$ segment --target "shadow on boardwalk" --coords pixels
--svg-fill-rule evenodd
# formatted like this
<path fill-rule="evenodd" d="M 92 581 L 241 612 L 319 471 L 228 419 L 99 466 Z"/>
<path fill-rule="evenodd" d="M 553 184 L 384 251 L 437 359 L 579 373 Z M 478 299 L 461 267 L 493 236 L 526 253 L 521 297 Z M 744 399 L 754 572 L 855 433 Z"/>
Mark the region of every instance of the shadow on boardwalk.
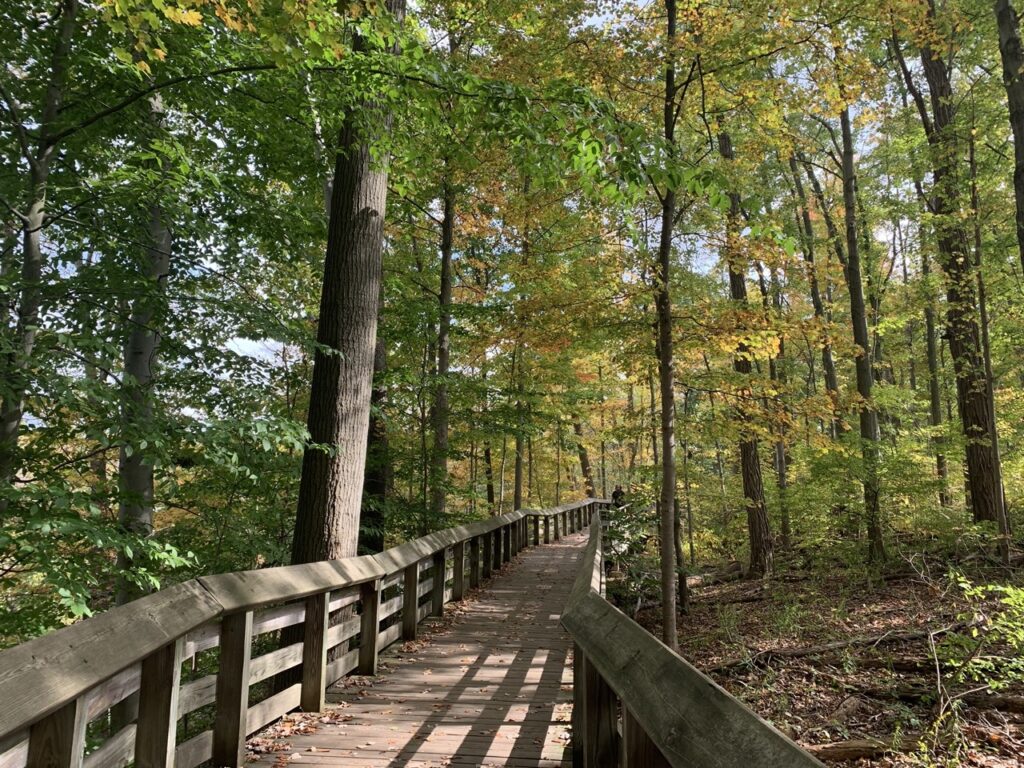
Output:
<path fill-rule="evenodd" d="M 299 722 L 316 726 L 311 733 L 284 723 L 274 751 L 261 755 L 256 765 L 351 766 L 355 768 L 440 768 L 444 766 L 508 766 L 512 768 L 552 768 L 569 764 L 568 730 L 571 708 L 571 641 L 559 623 L 586 536 L 578 533 L 553 544 L 528 549 L 461 605 L 447 607 L 445 620 L 426 630 L 423 640 L 397 647 L 400 651 L 382 656 L 381 675 L 375 678 L 353 678 L 328 693 L 331 709 L 322 716 L 304 715 Z"/>

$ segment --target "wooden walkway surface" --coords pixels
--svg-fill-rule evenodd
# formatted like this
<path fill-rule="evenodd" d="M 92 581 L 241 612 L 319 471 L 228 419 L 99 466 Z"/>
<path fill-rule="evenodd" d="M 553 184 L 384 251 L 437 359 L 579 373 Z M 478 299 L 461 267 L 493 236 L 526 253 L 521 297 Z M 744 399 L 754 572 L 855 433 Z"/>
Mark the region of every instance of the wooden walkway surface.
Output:
<path fill-rule="evenodd" d="M 371 678 L 347 678 L 328 692 L 329 709 L 323 713 L 292 715 L 250 742 L 251 764 L 265 766 L 316 766 L 320 768 L 440 768 L 450 766 L 545 768 L 570 765 L 569 732 L 572 672 L 571 640 L 559 623 L 587 535 L 578 533 L 549 544 L 527 549 L 462 603 L 446 606 L 445 618 L 432 626 L 421 625 L 421 638 L 382 655 L 379 676 Z"/>

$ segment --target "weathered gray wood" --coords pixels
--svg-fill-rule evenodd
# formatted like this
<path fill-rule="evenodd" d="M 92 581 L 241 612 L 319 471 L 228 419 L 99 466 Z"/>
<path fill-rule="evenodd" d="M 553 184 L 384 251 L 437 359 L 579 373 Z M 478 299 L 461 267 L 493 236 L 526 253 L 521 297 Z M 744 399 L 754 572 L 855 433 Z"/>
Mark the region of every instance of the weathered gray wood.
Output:
<path fill-rule="evenodd" d="M 328 644 L 330 592 L 306 598 L 302 651 L 302 672 L 300 706 L 305 712 L 318 712 L 323 710 L 325 701 L 327 657 Z"/>
<path fill-rule="evenodd" d="M 544 543 L 548 545 L 551 541 L 551 516 L 545 516 L 543 520 L 544 528 Z"/>
<path fill-rule="evenodd" d="M 32 725 L 30 729 L 28 755 L 26 764 L 28 768 L 81 768 L 83 762 L 87 721 L 86 716 L 86 703 L 83 696 L 66 704 L 59 709 Z"/>
<path fill-rule="evenodd" d="M 87 704 L 87 718 L 90 722 L 132 694 L 139 690 L 141 671 L 141 664 L 134 664 L 95 688 L 89 691 L 85 696 Z"/>
<path fill-rule="evenodd" d="M 108 738 L 96 749 L 87 755 L 83 762 L 83 768 L 123 768 L 131 764 L 134 760 L 135 741 L 137 728 L 135 723 L 130 723 Z"/>
<path fill-rule="evenodd" d="M 540 517 L 536 515 L 532 516 L 532 520 L 533 538 L 534 544 L 539 546 L 541 542 L 540 537 Z"/>
<path fill-rule="evenodd" d="M 254 733 L 268 724 L 300 705 L 301 683 L 297 683 L 279 692 L 256 704 L 247 710 L 245 729 L 246 734 Z"/>
<path fill-rule="evenodd" d="M 202 587 L 194 582 L 185 582 L 100 614 L 87 620 L 0 652 L 0 735 L 17 732 L 76 699 L 163 646 L 172 638 L 182 635 L 220 615 L 223 610 Z"/>
<path fill-rule="evenodd" d="M 28 750 L 28 731 L 24 730 L 0 739 L 0 768 L 24 768 L 27 760 Z"/>
<path fill-rule="evenodd" d="M 494 537 L 492 533 L 487 533 L 482 536 L 483 546 L 483 557 L 482 564 L 483 578 L 487 579 L 491 577 L 493 570 L 493 549 Z"/>
<path fill-rule="evenodd" d="M 618 703 L 614 693 L 602 678 L 594 666 L 588 662 L 585 653 L 576 645 L 574 672 L 574 719 L 577 705 L 581 708 L 580 719 L 581 730 L 573 732 L 582 734 L 583 748 L 583 767 L 588 768 L 615 768 L 619 753 L 617 721 L 618 717 Z"/>
<path fill-rule="evenodd" d="M 212 755 L 213 730 L 206 730 L 179 745 L 176 751 L 175 762 L 175 768 L 192 768 L 210 759 Z"/>
<path fill-rule="evenodd" d="M 509 524 L 508 528 L 509 532 L 510 550 L 511 557 L 518 555 L 520 549 L 519 544 L 519 525 L 517 521 L 516 523 Z"/>
<path fill-rule="evenodd" d="M 498 571 L 501 569 L 503 557 L 502 553 L 503 547 L 503 533 L 501 528 L 498 528 L 493 531 L 493 556 L 492 571 Z"/>
<path fill-rule="evenodd" d="M 624 707 L 623 716 L 623 728 L 621 762 L 622 768 L 672 768 L 672 765 L 659 750 L 644 729 L 642 725 L 628 709 Z M 605 765 L 601 763 L 592 764 L 587 765 Z"/>
<path fill-rule="evenodd" d="M 362 675 L 375 675 L 377 670 L 378 656 L 378 638 L 379 620 L 378 616 L 380 601 L 380 581 L 365 582 L 361 587 L 361 625 L 358 672 Z"/>
<path fill-rule="evenodd" d="M 405 641 L 411 641 L 416 639 L 417 635 L 418 618 L 417 614 L 418 604 L 419 561 L 405 567 L 404 572 L 402 620 L 402 636 Z"/>
<path fill-rule="evenodd" d="M 703 768 L 730 768 L 739 765 L 755 768 L 821 766 L 816 760 L 613 606 L 591 591 L 579 598 L 575 590 L 561 621 L 601 676 L 644 726 L 651 738 L 673 766 L 699 765 Z"/>
<path fill-rule="evenodd" d="M 446 572 L 446 551 L 442 550 L 433 554 L 433 559 L 432 578 L 433 582 L 431 594 L 431 615 L 437 617 L 442 616 L 444 607 L 445 578 Z"/>
<path fill-rule="evenodd" d="M 184 652 L 184 636 L 171 642 L 142 661 L 138 716 L 134 750 L 135 768 L 169 768 L 174 765 L 181 671 Z"/>
<path fill-rule="evenodd" d="M 556 541 L 560 540 L 562 532 L 561 530 L 560 519 L 561 516 L 559 514 L 555 514 L 551 516 L 554 528 L 554 540 Z"/>
<path fill-rule="evenodd" d="M 243 765 L 245 756 L 245 735 L 250 675 L 253 611 L 248 610 L 223 617 L 221 626 L 220 655 L 216 688 L 216 711 L 213 732 L 212 757 L 215 764 L 229 768 L 238 768 Z"/>
<path fill-rule="evenodd" d="M 304 602 L 293 602 L 265 609 L 254 614 L 253 633 L 254 637 L 301 623 L 304 619 Z"/>
<path fill-rule="evenodd" d="M 511 525 L 506 525 L 501 529 L 502 545 L 502 562 L 506 563 L 510 562 L 512 555 L 512 550 Z"/>
<path fill-rule="evenodd" d="M 460 601 L 464 598 L 466 585 L 466 572 L 465 541 L 460 541 L 453 546 L 453 578 L 452 599 L 456 601 Z"/>
<path fill-rule="evenodd" d="M 302 598 L 322 592 L 381 578 L 388 575 L 373 555 L 338 560 L 239 572 L 202 577 L 198 580 L 215 598 L 223 607 L 225 613 L 229 613 Z"/>
<path fill-rule="evenodd" d="M 479 587 L 481 579 L 481 537 L 477 536 L 470 539 L 470 574 L 469 576 L 470 588 L 474 589 Z"/>
<path fill-rule="evenodd" d="M 274 650 L 251 659 L 250 664 L 250 675 L 249 682 L 250 686 L 267 679 L 286 670 L 301 664 L 304 645 L 300 642 Z"/>
<path fill-rule="evenodd" d="M 358 667 L 359 650 L 355 649 L 334 660 L 328 664 L 327 673 L 327 684 L 332 685 L 341 678 Z"/>
<path fill-rule="evenodd" d="M 199 708 L 215 701 L 217 674 L 211 674 L 185 683 L 180 686 L 178 706 L 178 714 L 179 718 Z"/>

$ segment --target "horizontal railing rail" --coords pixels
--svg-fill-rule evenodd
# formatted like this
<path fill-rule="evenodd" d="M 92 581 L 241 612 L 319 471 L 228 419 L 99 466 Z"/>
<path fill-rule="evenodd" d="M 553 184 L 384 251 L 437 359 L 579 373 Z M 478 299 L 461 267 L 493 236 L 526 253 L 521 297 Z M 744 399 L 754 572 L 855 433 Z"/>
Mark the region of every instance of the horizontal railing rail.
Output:
<path fill-rule="evenodd" d="M 376 555 L 203 577 L 178 584 L 0 653 L 0 768 L 119 768 L 133 763 L 138 768 L 190 768 L 206 761 L 233 768 L 244 763 L 246 737 L 292 710 L 318 711 L 323 708 L 327 688 L 348 673 L 375 674 L 379 652 L 393 643 L 416 639 L 418 624 L 428 616 L 441 616 L 446 601 L 457 600 L 526 546 L 550 542 L 582 528 L 602 501 L 589 499 L 544 510 L 521 510 L 424 536 Z M 300 641 L 283 646 L 271 633 L 291 627 Z M 298 682 L 283 686 L 268 682 L 290 669 Z M 114 722 L 111 711 L 119 711 L 118 724 L 101 730 L 96 724 Z M 253 685 L 266 695 L 250 705 Z M 178 743 L 179 729 L 187 736 Z"/>
<path fill-rule="evenodd" d="M 694 768 L 781 768 L 821 768 L 821 763 L 604 599 L 604 557 L 599 512 L 595 510 L 588 543 L 561 622 L 574 640 L 573 708 L 572 723 L 573 765 L 579 768 Z"/>

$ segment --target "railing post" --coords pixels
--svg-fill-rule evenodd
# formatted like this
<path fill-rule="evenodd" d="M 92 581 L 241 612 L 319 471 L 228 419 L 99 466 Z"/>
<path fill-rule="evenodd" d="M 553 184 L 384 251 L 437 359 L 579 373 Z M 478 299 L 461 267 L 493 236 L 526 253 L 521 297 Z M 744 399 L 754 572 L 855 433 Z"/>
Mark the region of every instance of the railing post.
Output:
<path fill-rule="evenodd" d="M 361 627 L 358 666 L 358 675 L 377 675 L 380 590 L 381 580 L 377 579 L 372 581 L 364 582 L 360 588 L 361 616 Z"/>
<path fill-rule="evenodd" d="M 533 536 L 534 545 L 539 546 L 541 542 L 540 537 L 540 517 L 536 515 L 531 516 L 532 520 Z"/>
<path fill-rule="evenodd" d="M 303 651 L 300 705 L 305 712 L 318 712 L 324 710 L 325 698 L 327 659 L 327 634 L 329 627 L 329 615 L 330 591 L 308 597 L 305 601 L 305 615 L 303 631 Z"/>
<path fill-rule="evenodd" d="M 465 540 L 453 544 L 453 590 L 452 597 L 453 601 L 461 601 L 464 597 L 466 582 L 466 573 Z"/>
<path fill-rule="evenodd" d="M 33 724 L 30 729 L 28 755 L 26 764 L 27 768 L 81 768 L 84 758 L 85 741 L 87 721 L 87 708 L 84 695 Z"/>
<path fill-rule="evenodd" d="M 551 541 L 551 515 L 545 515 L 544 520 L 544 543 L 548 545 Z"/>
<path fill-rule="evenodd" d="M 515 521 L 509 525 L 509 532 L 511 545 L 510 547 L 512 557 L 518 554 L 520 550 L 519 533 L 519 521 Z"/>
<path fill-rule="evenodd" d="M 492 532 L 488 532 L 482 535 L 483 543 L 483 555 L 482 562 L 484 578 L 490 578 L 493 570 L 493 548 L 494 538 Z"/>
<path fill-rule="evenodd" d="M 481 545 L 479 536 L 475 536 L 470 541 L 470 588 L 475 588 L 479 587 L 481 576 Z"/>
<path fill-rule="evenodd" d="M 552 516 L 554 528 L 554 540 L 556 541 L 560 540 L 561 536 L 560 529 L 560 523 L 561 513 L 556 513 Z"/>
<path fill-rule="evenodd" d="M 403 579 L 403 593 L 402 636 L 404 641 L 416 640 L 418 623 L 418 610 L 419 562 L 417 561 L 405 567 Z"/>
<path fill-rule="evenodd" d="M 215 765 L 230 768 L 240 768 L 244 763 L 249 689 L 253 612 L 246 611 L 226 616 L 222 619 L 220 633 L 220 655 L 216 683 L 216 712 L 213 729 L 212 761 Z"/>
<path fill-rule="evenodd" d="M 433 554 L 431 601 L 431 615 L 435 617 L 443 617 L 444 597 L 446 574 L 446 549 L 443 549 Z"/>
<path fill-rule="evenodd" d="M 502 528 L 496 528 L 492 533 L 494 546 L 493 553 L 492 572 L 500 570 L 502 561 Z"/>
<path fill-rule="evenodd" d="M 511 546 L 512 548 L 511 524 L 508 524 L 502 527 L 501 532 L 503 542 L 502 545 L 502 562 L 506 563 L 510 562 L 512 555 Z"/>
<path fill-rule="evenodd" d="M 181 669 L 183 660 L 184 637 L 180 637 L 144 659 L 141 664 L 139 705 L 134 753 L 136 768 L 169 768 L 174 765 L 175 754 Z"/>
<path fill-rule="evenodd" d="M 670 764 L 650 738 L 642 726 L 633 716 L 627 707 L 623 706 L 623 722 L 622 755 L 621 768 L 671 768 Z"/>
<path fill-rule="evenodd" d="M 617 765 L 619 754 L 617 719 L 618 706 L 616 696 L 597 670 L 588 660 L 579 646 L 574 644 L 574 666 L 573 751 L 574 765 L 581 756 L 579 764 L 585 768 L 612 768 Z"/>

